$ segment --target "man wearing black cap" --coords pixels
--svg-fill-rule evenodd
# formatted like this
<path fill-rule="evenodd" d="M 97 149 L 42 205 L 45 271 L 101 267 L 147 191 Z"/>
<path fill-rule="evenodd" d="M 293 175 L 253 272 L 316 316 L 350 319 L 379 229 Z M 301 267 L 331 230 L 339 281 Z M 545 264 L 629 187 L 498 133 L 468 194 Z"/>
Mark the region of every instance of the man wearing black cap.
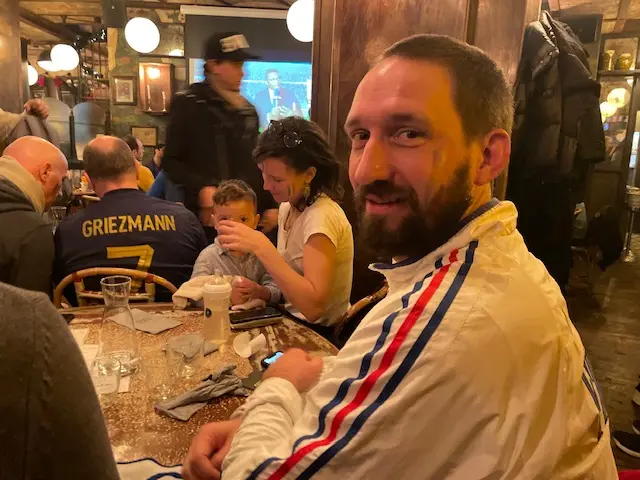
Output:
<path fill-rule="evenodd" d="M 222 180 L 234 178 L 245 180 L 257 192 L 263 231 L 268 232 L 277 225 L 277 205 L 269 193 L 264 191 L 260 172 L 252 160 L 251 154 L 258 135 L 258 116 L 255 109 L 240 93 L 240 85 L 244 75 L 243 68 L 244 61 L 260 58 L 251 52 L 244 35 L 234 32 L 213 34 L 205 44 L 205 81 L 191 85 L 188 90 L 177 94 L 172 101 L 163 164 L 166 174 L 173 183 L 185 187 L 185 206 L 198 215 L 204 226 L 210 224 L 215 186 Z"/>

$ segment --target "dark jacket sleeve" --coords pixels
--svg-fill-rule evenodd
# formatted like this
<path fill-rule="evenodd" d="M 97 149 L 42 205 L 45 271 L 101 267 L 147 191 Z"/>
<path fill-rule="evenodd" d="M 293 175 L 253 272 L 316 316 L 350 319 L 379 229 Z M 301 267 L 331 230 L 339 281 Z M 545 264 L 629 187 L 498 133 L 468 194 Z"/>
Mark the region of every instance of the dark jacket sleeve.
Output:
<path fill-rule="evenodd" d="M 192 130 L 199 127 L 197 118 L 193 118 L 195 112 L 191 105 L 196 101 L 186 94 L 182 93 L 173 97 L 171 108 L 171 112 L 167 129 L 165 152 L 163 158 L 163 169 L 173 183 L 184 186 L 190 191 L 198 191 L 204 186 L 217 184 L 217 179 L 208 179 L 202 174 L 200 165 L 204 158 L 211 155 L 210 151 L 202 146 L 202 140 L 194 137 Z"/>
<path fill-rule="evenodd" d="M 0 349 L 3 353 L 3 363 L 0 367 L 0 381 L 3 386 L 3 421 L 0 427 L 0 444 L 3 453 L 2 478 L 50 478 L 115 480 L 119 478 L 101 411 L 82 355 L 63 319 L 44 295 L 0 285 L 3 320 L 3 335 L 0 341 Z"/>
<path fill-rule="evenodd" d="M 52 273 L 54 258 L 54 242 L 50 224 L 42 224 L 32 230 L 22 239 L 21 244 L 13 263 L 12 280 L 12 285 L 25 289 L 39 291 L 51 296 L 52 286 Z"/>

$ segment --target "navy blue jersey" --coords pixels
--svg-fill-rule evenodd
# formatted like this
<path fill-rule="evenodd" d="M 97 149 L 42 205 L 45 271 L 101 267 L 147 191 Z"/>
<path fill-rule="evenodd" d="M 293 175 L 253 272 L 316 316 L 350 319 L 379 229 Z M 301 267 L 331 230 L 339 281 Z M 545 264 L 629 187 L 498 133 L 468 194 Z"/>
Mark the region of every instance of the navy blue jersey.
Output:
<path fill-rule="evenodd" d="M 76 271 L 93 267 L 114 267 L 135 269 L 149 272 L 163 277 L 178 287 L 190 278 L 193 266 L 199 254 L 207 245 L 205 234 L 195 215 L 181 205 L 150 197 L 135 189 L 121 189 L 107 193 L 101 201 L 65 219 L 57 229 L 55 237 L 56 253 L 54 267 L 54 279 L 58 282 L 67 275 Z M 170 300 L 169 293 L 158 287 L 156 299 L 161 301 Z M 86 281 L 86 287 L 92 289 L 99 289 L 96 282 Z M 134 291 L 141 288 L 141 280 L 132 284 Z"/>

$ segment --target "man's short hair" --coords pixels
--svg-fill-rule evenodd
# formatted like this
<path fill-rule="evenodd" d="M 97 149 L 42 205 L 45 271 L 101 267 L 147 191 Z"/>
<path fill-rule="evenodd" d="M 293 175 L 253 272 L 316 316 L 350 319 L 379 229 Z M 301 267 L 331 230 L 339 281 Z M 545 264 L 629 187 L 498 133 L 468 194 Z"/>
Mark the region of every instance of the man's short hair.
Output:
<path fill-rule="evenodd" d="M 382 59 L 397 57 L 413 60 L 434 62 L 448 69 L 452 79 L 453 99 L 461 119 L 464 132 L 468 140 L 478 139 L 494 129 L 499 128 L 511 134 L 514 112 L 512 88 L 508 84 L 502 71 L 488 55 L 478 48 L 446 36 L 430 34 L 412 36 L 394 44 L 383 53 Z"/>
<path fill-rule="evenodd" d="M 88 144 L 83 153 L 84 168 L 91 180 L 114 180 L 127 173 L 135 173 L 136 167 L 132 151 L 124 141 L 116 138 L 111 147 L 107 149 L 98 147 L 94 144 Z"/>
<path fill-rule="evenodd" d="M 137 151 L 139 147 L 138 143 L 138 139 L 134 136 L 130 134 L 126 135 L 122 139 L 129 147 L 132 151 Z"/>
<path fill-rule="evenodd" d="M 257 211 L 257 196 L 253 189 L 245 182 L 241 180 L 234 179 L 224 181 L 219 184 L 213 198 L 215 206 L 216 205 L 222 206 L 235 201 L 248 200 L 253 203 L 253 204 Z"/>

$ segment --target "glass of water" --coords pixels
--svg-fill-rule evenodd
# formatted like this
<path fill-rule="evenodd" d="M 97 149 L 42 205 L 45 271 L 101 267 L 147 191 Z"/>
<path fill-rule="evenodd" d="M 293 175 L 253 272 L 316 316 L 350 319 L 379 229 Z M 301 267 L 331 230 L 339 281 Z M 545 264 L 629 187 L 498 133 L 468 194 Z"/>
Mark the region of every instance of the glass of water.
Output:
<path fill-rule="evenodd" d="M 199 364 L 204 355 L 205 340 L 203 336 L 198 334 L 188 334 L 172 338 L 167 342 L 166 347 L 167 354 L 171 356 L 177 356 L 183 362 L 183 366 L 179 375 L 185 378 L 190 378 L 196 375 Z"/>
<path fill-rule="evenodd" d="M 142 360 L 142 367 L 145 384 L 150 399 L 154 402 L 166 400 L 172 397 L 175 391 L 176 382 L 179 376 L 183 365 L 183 361 L 181 357 L 163 352 L 156 352 L 145 354 Z"/>
<path fill-rule="evenodd" d="M 102 408 L 106 409 L 114 403 L 117 397 L 120 385 L 121 373 L 121 365 L 117 358 L 110 356 L 102 356 L 94 359 L 90 371 L 92 380 Z"/>

